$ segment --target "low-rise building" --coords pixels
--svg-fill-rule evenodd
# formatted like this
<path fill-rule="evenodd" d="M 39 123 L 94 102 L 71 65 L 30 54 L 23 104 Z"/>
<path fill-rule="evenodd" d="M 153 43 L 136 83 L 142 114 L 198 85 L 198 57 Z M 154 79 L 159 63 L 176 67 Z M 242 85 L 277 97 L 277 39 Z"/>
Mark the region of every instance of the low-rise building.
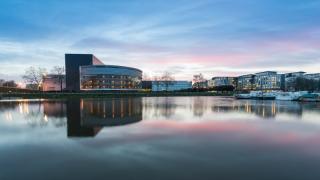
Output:
<path fill-rule="evenodd" d="M 208 88 L 208 81 L 206 80 L 204 81 L 199 82 L 195 82 L 192 84 L 192 88 L 197 89 L 204 89 Z"/>
<path fill-rule="evenodd" d="M 152 81 L 146 80 L 148 81 L 144 80 L 142 82 L 142 89 L 145 90 L 152 90 Z"/>
<path fill-rule="evenodd" d="M 192 82 L 190 81 L 152 81 L 152 91 L 178 91 L 190 89 L 192 88 Z"/>
<path fill-rule="evenodd" d="M 224 86 L 234 86 L 235 88 L 236 82 L 236 78 L 234 77 L 213 77 L 212 79 L 208 81 L 208 87 L 210 88 Z"/>
<path fill-rule="evenodd" d="M 65 89 L 66 87 L 65 75 L 62 75 L 50 74 L 43 77 L 42 86 L 42 90 L 45 91 L 61 91 Z"/>

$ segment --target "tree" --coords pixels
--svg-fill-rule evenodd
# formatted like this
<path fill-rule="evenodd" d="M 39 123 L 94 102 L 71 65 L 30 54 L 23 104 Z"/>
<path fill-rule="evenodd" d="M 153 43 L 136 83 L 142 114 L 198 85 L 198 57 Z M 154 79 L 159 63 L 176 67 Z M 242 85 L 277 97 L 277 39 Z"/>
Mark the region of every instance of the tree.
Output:
<path fill-rule="evenodd" d="M 51 69 L 51 73 L 58 75 L 60 86 L 60 91 L 64 90 L 63 89 L 63 81 L 65 73 L 65 68 L 62 66 L 54 66 L 52 70 Z"/>
<path fill-rule="evenodd" d="M 193 86 L 198 89 L 203 88 L 203 86 L 202 88 L 203 84 L 207 81 L 206 80 L 202 74 L 202 73 L 198 74 L 197 74 L 193 76 Z"/>
<path fill-rule="evenodd" d="M 163 83 L 165 87 L 166 92 L 167 91 L 169 90 L 169 86 L 175 84 L 175 80 L 172 74 L 172 73 L 165 71 L 161 77 L 161 83 Z"/>
<path fill-rule="evenodd" d="M 46 69 L 45 68 L 37 67 L 38 68 L 31 66 L 25 70 L 25 74 L 21 77 L 25 80 L 25 82 L 32 85 L 39 88 L 37 89 L 40 91 L 41 86 L 43 79 L 43 78 L 47 73 Z"/>
<path fill-rule="evenodd" d="M 147 73 L 143 73 L 142 78 L 143 81 L 150 81 L 151 79 Z"/>
<path fill-rule="evenodd" d="M 301 77 L 297 77 L 299 78 L 296 78 L 294 82 L 293 81 L 294 90 L 299 91 L 309 91 L 313 92 L 315 91 L 319 91 L 319 86 L 320 82 L 319 80 L 309 79 Z"/>

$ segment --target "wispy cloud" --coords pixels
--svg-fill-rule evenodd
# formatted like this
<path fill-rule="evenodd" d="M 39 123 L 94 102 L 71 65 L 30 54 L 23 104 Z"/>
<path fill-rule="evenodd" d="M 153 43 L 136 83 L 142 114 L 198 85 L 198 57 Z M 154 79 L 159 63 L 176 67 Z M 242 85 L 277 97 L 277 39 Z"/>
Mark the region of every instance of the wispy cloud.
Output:
<path fill-rule="evenodd" d="M 64 64 L 64 53 L 93 53 L 107 64 L 113 64 L 133 66 L 141 69 L 151 75 L 159 74 L 164 71 L 173 71 L 178 79 L 191 79 L 193 73 L 204 73 L 208 78 L 215 75 L 234 75 L 269 69 L 283 71 L 297 70 L 298 69 L 313 72 L 320 70 L 319 56 L 320 41 L 320 24 L 318 20 L 320 16 L 320 9 L 319 2 L 315 0 L 302 1 L 298 0 L 245 0 L 241 1 L 225 0 L 205 0 L 197 1 L 189 0 L 163 1 L 157 0 L 153 1 L 143 0 L 134 1 L 118 0 L 105 1 L 101 0 L 88 1 L 84 0 L 75 1 L 50 0 L 46 1 L 34 0 L 27 1 L 13 0 L 5 0 L 0 2 L 0 23 L 4 26 L 0 30 L 0 72 L 7 76 L 17 76 L 23 73 L 25 67 L 30 65 L 48 67 Z"/>

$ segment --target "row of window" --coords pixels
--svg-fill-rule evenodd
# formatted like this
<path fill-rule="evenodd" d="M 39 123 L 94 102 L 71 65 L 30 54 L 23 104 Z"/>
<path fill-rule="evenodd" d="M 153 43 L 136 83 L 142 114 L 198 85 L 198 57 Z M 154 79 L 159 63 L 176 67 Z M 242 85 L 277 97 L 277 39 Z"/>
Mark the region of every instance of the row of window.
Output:
<path fill-rule="evenodd" d="M 81 79 L 81 89 L 141 89 L 141 78 L 137 77 L 127 76 L 105 75 L 97 75 L 95 76 L 83 76 Z"/>

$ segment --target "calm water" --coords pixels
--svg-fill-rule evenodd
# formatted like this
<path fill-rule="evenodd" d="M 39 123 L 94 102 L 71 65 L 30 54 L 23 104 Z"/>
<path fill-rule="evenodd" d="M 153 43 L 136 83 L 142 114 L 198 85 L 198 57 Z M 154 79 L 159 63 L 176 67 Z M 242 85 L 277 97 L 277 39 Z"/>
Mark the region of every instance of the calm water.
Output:
<path fill-rule="evenodd" d="M 155 98 L 95 99 L 80 99 L 53 101 L 49 100 L 35 101 L 0 101 L 0 180 L 29 179 L 35 180 L 52 179 L 113 179 L 184 179 L 243 179 L 247 180 L 280 179 L 304 179 L 320 180 L 320 104 L 291 102 L 236 100 L 231 98 L 213 97 L 161 97 Z"/>

